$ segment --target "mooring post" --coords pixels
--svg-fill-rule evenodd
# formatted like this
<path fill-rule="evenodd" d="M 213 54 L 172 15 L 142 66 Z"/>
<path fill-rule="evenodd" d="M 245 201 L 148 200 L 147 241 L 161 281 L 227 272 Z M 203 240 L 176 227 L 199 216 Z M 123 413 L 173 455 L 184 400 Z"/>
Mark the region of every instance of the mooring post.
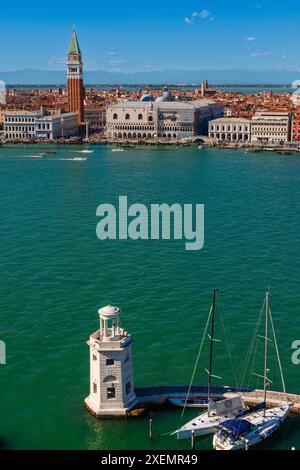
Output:
<path fill-rule="evenodd" d="M 193 429 L 191 432 L 191 446 L 193 450 L 195 447 L 195 434 Z"/>
<path fill-rule="evenodd" d="M 149 416 L 149 439 L 151 440 L 153 437 L 153 433 L 152 418 L 152 413 L 150 413 Z"/>

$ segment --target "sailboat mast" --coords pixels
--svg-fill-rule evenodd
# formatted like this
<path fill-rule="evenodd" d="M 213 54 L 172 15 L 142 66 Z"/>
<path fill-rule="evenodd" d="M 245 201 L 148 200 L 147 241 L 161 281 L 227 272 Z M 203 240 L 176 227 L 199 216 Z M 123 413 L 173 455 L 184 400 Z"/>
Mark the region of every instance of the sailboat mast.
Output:
<path fill-rule="evenodd" d="M 268 377 L 267 379 L 268 371 L 268 336 L 269 316 L 269 292 L 267 289 L 266 295 L 266 299 L 265 304 L 266 302 L 266 309 L 265 330 L 265 351 L 264 372 L 264 400 L 265 404 L 264 411 L 264 415 L 265 417 L 266 409 L 267 393 L 267 389 Z"/>
<path fill-rule="evenodd" d="M 211 394 L 212 371 L 213 351 L 214 330 L 215 318 L 215 311 L 216 297 L 217 289 L 214 289 L 213 294 L 212 308 L 211 319 L 211 324 L 210 345 L 210 352 L 209 363 L 208 384 L 208 402 L 209 402 Z"/>

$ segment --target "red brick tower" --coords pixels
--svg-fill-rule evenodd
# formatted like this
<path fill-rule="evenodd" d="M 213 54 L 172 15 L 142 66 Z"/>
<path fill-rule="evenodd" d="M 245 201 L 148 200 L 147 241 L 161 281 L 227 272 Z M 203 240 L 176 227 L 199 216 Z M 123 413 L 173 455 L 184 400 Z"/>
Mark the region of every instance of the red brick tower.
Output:
<path fill-rule="evenodd" d="M 81 53 L 76 34 L 75 27 L 74 25 L 70 44 L 68 51 L 67 71 L 68 85 L 68 106 L 69 112 L 78 112 L 78 123 L 80 127 L 84 122 L 84 98 L 83 75 L 83 69 L 82 62 Z"/>

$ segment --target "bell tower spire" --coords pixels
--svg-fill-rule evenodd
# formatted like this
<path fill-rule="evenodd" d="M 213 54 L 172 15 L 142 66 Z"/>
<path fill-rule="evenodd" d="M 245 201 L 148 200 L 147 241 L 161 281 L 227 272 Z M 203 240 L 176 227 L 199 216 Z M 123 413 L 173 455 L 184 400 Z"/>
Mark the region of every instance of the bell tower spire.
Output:
<path fill-rule="evenodd" d="M 84 98 L 83 75 L 83 68 L 81 51 L 79 45 L 76 33 L 75 25 L 73 25 L 71 39 L 68 51 L 67 69 L 68 89 L 68 106 L 69 112 L 78 112 L 78 123 L 80 127 L 84 122 Z"/>

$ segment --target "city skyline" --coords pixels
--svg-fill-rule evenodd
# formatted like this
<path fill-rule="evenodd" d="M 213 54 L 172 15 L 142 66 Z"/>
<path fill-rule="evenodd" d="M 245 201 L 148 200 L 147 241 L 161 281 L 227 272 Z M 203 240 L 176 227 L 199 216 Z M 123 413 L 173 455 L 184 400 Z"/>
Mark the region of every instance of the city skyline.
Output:
<path fill-rule="evenodd" d="M 79 9 L 70 15 L 70 2 L 61 4 L 54 0 L 51 9 L 43 5 L 39 4 L 34 0 L 30 10 L 18 1 L 13 15 L 7 5 L 2 6 L 0 24 L 0 40 L 8 46 L 2 51 L 1 72 L 32 68 L 48 71 L 61 71 L 65 69 L 66 59 L 66 44 L 68 44 L 71 26 L 75 22 L 82 48 L 86 71 L 96 71 L 101 70 L 112 73 L 143 73 L 161 70 L 228 70 L 232 69 L 296 71 L 300 70 L 297 43 L 289 38 L 296 37 L 300 15 L 300 4 L 293 0 L 288 10 L 283 0 L 278 0 L 275 4 L 269 0 L 258 2 L 247 0 L 241 4 L 235 0 L 224 2 L 214 0 L 192 1 L 187 5 L 153 1 L 150 8 L 141 7 L 135 0 L 126 5 L 116 0 L 113 10 L 109 4 L 99 4 L 90 1 L 88 9 Z M 14 35 L 9 34 L 12 30 L 17 31 Z"/>

